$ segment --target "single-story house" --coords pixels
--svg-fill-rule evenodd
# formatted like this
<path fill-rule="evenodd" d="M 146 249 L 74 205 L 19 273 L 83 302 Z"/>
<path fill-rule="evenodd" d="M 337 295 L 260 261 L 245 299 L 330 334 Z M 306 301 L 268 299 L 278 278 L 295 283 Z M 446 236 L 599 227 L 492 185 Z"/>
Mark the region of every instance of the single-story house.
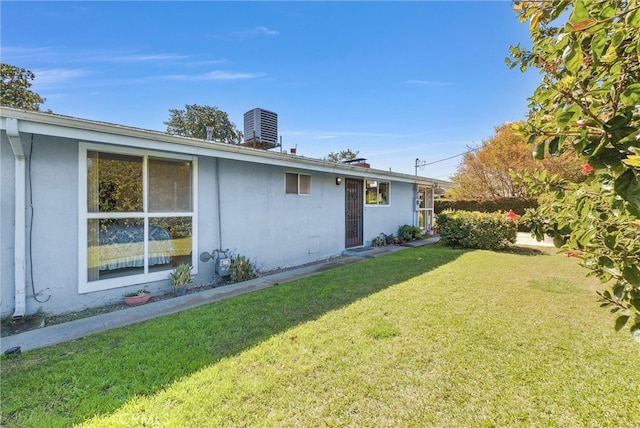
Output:
<path fill-rule="evenodd" d="M 169 291 L 168 273 L 182 262 L 192 265 L 196 283 L 210 283 L 214 275 L 214 263 L 199 260 L 201 253 L 229 249 L 231 254 L 244 255 L 262 271 L 295 266 L 340 255 L 345 249 L 367 246 L 380 232 L 395 234 L 400 226 L 408 223 L 428 230 L 433 222 L 433 188 L 448 188 L 450 182 L 347 164 L 338 164 L 291 154 L 189 138 L 164 133 L 47 113 L 4 108 L 0 111 L 0 243 L 1 316 L 18 318 L 41 310 L 49 314 L 60 314 L 117 302 L 126 293 L 145 287 L 152 292 Z"/>

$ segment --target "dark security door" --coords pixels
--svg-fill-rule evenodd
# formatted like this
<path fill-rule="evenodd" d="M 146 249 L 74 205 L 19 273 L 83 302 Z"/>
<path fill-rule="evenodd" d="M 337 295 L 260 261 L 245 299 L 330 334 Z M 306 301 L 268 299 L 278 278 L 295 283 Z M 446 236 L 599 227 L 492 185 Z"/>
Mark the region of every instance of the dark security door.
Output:
<path fill-rule="evenodd" d="M 363 202 L 364 198 L 363 191 L 363 181 L 354 179 L 345 179 L 345 206 L 346 210 L 345 214 L 346 248 L 361 246 L 363 245 Z"/>

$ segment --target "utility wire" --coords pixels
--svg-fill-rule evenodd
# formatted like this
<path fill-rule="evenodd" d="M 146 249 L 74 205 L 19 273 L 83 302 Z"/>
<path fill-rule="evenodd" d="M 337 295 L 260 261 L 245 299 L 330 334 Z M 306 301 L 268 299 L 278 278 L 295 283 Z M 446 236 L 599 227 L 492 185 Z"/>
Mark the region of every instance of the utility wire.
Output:
<path fill-rule="evenodd" d="M 420 163 L 420 167 L 424 167 L 425 166 L 430 165 L 448 160 L 461 156 L 465 155 L 465 154 L 473 152 L 478 150 L 482 147 L 477 147 L 468 150 L 462 153 L 461 153 L 448 157 L 434 161 L 426 163 Z"/>
<path fill-rule="evenodd" d="M 34 134 L 31 134 L 31 141 L 28 158 L 28 169 L 29 191 L 29 206 L 30 210 L 29 227 L 29 256 L 30 278 L 31 286 L 34 300 L 39 303 L 45 303 L 49 301 L 52 296 L 51 293 L 45 300 L 41 300 L 37 297 L 41 293 L 36 293 L 33 270 L 33 256 L 32 252 L 33 240 L 33 234 L 34 214 L 33 199 L 32 172 L 31 164 L 34 142 Z"/>

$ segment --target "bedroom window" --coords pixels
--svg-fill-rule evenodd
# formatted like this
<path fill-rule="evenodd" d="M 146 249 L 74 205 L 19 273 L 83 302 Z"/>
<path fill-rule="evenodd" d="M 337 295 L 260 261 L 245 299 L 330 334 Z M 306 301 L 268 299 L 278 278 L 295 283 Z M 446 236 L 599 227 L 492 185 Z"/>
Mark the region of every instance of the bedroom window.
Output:
<path fill-rule="evenodd" d="M 81 173 L 82 182 L 86 183 L 86 209 L 83 214 L 86 218 L 86 227 L 80 236 L 86 236 L 86 259 L 86 281 L 80 281 L 80 292 L 95 291 L 167 278 L 168 271 L 182 262 L 193 265 L 192 255 L 194 251 L 194 178 L 195 158 L 174 156 L 170 159 L 145 153 L 122 153 L 94 150 L 92 146 L 86 145 L 86 168 Z"/>
<path fill-rule="evenodd" d="M 311 195 L 311 176 L 309 175 L 294 173 L 285 173 L 285 194 Z"/>
<path fill-rule="evenodd" d="M 365 183 L 365 199 L 367 205 L 389 205 L 389 190 L 390 186 L 389 182 L 384 181 L 372 180 L 366 180 Z"/>

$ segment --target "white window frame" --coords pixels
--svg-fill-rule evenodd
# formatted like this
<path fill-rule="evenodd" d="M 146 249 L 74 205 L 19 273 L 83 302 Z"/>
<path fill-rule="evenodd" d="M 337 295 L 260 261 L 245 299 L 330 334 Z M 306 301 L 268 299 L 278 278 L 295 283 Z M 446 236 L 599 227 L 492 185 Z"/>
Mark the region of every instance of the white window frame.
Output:
<path fill-rule="evenodd" d="M 287 171 L 285 172 L 284 189 L 285 195 L 311 196 L 312 192 L 312 176 L 309 174 L 304 174 L 297 172 Z M 296 175 L 297 177 L 297 192 L 295 193 L 287 191 L 287 174 Z M 309 193 L 301 193 L 301 184 L 300 180 L 301 176 L 306 176 L 309 180 Z"/>
<path fill-rule="evenodd" d="M 391 198 L 391 182 L 386 180 L 372 179 L 364 179 L 364 192 L 365 206 L 370 207 L 389 207 Z M 371 203 L 371 204 L 367 202 L 367 182 L 372 182 L 370 181 L 374 181 L 378 183 L 385 183 L 387 186 L 387 201 L 385 204 L 381 203 Z M 379 184 L 376 188 L 377 193 L 379 196 Z M 376 197 L 376 201 L 379 199 Z"/>
<path fill-rule="evenodd" d="M 157 151 L 151 151 L 91 143 L 79 142 L 79 150 L 78 219 L 78 258 L 78 292 L 81 294 L 158 281 L 167 279 L 170 270 L 148 272 L 148 267 L 145 263 L 144 273 L 123 276 L 93 281 L 88 280 L 88 234 L 87 221 L 93 218 L 139 218 L 144 219 L 147 226 L 149 218 L 166 217 L 192 217 L 192 258 L 197 254 L 198 242 L 198 210 L 197 206 L 198 196 L 198 166 L 197 157 Z M 102 213 L 89 213 L 87 207 L 87 151 L 93 151 L 143 157 L 143 213 L 110 213 L 106 216 Z M 147 199 L 148 193 L 148 161 L 150 157 L 162 159 L 190 161 L 192 165 L 192 206 L 190 212 L 150 212 Z M 197 263 L 194 259 L 192 272 L 195 276 L 198 272 Z M 144 239 L 144 246 L 145 255 L 148 251 L 148 239 Z M 145 238 L 147 234 L 145 225 Z"/>

